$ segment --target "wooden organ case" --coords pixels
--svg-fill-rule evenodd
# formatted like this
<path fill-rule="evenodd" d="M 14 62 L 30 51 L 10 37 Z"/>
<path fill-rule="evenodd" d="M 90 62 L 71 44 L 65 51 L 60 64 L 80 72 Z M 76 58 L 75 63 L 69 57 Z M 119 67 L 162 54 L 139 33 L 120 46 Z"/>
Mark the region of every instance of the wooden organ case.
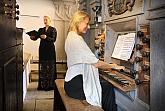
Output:
<path fill-rule="evenodd" d="M 16 20 L 20 19 L 19 18 L 17 15 L 19 14 L 18 8 L 20 7 L 17 5 L 15 0 L 1 0 L 0 3 L 0 37 L 1 41 L 0 48 L 0 110 L 3 111 L 22 111 L 23 109 L 23 83 L 22 78 L 23 80 L 23 75 L 22 77 L 23 71 L 23 50 L 22 29 L 20 29 L 16 28 Z"/>

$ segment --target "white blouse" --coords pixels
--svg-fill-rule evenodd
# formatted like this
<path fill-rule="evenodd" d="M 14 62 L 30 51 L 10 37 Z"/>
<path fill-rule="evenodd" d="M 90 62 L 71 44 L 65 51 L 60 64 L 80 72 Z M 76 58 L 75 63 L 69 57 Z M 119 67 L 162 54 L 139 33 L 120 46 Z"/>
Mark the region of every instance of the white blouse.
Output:
<path fill-rule="evenodd" d="M 99 78 L 98 68 L 94 67 L 93 63 L 94 64 L 98 62 L 98 60 L 87 45 L 83 38 L 75 32 L 71 31 L 72 32 L 69 32 L 65 42 L 65 51 L 67 55 L 67 63 L 68 69 L 66 74 L 65 81 L 69 81 L 76 76 L 80 74 L 84 75 L 83 76 L 83 88 L 86 99 L 86 101 L 92 105 L 99 106 L 101 107 L 102 93 L 101 93 L 102 91 L 100 83 Z"/>
<path fill-rule="evenodd" d="M 65 81 L 69 81 L 73 78 L 78 75 L 83 74 L 82 63 L 93 64 L 98 62 L 98 60 L 89 48 L 82 37 L 82 36 L 79 35 L 75 32 L 71 31 L 70 33 L 69 31 L 67 38 L 65 42 L 65 51 L 67 55 L 67 63 L 68 69 L 66 73 L 65 80 Z M 83 53 L 85 49 L 85 55 L 81 54 L 82 51 Z M 76 59 L 77 57 L 78 59 L 78 60 Z"/>
<path fill-rule="evenodd" d="M 81 76 L 83 72 L 82 69 L 82 64 L 76 64 L 70 67 L 68 67 L 68 69 L 66 73 L 65 80 L 67 83 L 69 81 L 76 76 L 81 74 Z"/>

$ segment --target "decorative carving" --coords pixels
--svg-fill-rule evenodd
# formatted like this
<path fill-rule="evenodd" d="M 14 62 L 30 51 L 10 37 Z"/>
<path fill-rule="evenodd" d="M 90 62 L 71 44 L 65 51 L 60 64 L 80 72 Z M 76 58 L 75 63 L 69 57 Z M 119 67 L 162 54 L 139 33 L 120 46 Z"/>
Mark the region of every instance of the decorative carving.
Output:
<path fill-rule="evenodd" d="M 134 4 L 135 0 L 107 0 L 108 4 L 108 11 L 110 16 L 115 15 L 119 15 L 124 13 L 128 10 L 131 11 Z"/>
<path fill-rule="evenodd" d="M 65 0 L 61 0 L 57 1 L 59 0 L 54 0 L 53 4 L 54 2 L 54 4 L 56 19 L 58 20 L 69 21 L 72 15 L 73 15 L 73 11 L 74 13 L 77 9 L 77 7 L 78 5 L 74 3 L 78 3 L 74 0 L 67 0 L 63 1 Z"/>
<path fill-rule="evenodd" d="M 71 14 L 70 9 L 71 11 L 71 6 L 69 5 L 64 5 L 65 12 L 65 16 L 66 16 L 68 20 L 71 19 Z"/>
<path fill-rule="evenodd" d="M 85 0 L 78 0 L 78 9 L 80 10 L 87 11 L 87 5 Z"/>

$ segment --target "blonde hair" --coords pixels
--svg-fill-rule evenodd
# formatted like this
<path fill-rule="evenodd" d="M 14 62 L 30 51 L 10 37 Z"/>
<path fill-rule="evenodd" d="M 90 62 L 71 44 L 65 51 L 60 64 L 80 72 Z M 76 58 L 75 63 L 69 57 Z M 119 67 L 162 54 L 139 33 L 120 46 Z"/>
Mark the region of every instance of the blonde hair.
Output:
<path fill-rule="evenodd" d="M 44 18 L 46 17 L 47 18 L 51 21 L 51 16 L 47 15 L 45 15 Z"/>
<path fill-rule="evenodd" d="M 83 11 L 77 11 L 73 16 L 71 19 L 69 27 L 68 32 L 73 31 L 79 32 L 78 31 L 78 24 L 84 20 L 85 18 L 89 18 L 90 20 L 90 18 L 89 14 Z"/>

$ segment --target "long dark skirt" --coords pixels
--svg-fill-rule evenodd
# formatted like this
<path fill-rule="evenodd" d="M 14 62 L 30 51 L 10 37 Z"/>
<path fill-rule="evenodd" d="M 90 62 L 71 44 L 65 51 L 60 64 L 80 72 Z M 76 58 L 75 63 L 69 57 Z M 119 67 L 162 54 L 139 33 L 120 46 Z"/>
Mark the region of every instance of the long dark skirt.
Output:
<path fill-rule="evenodd" d="M 113 85 L 102 79 L 100 79 L 100 81 L 102 89 L 102 107 L 104 111 L 117 111 L 117 106 L 115 100 L 115 94 Z M 85 95 L 83 89 L 83 84 L 82 75 L 77 75 L 79 76 L 74 77 L 71 81 L 67 82 L 64 83 L 64 88 L 68 96 L 72 97 L 73 98 L 78 99 L 85 100 Z"/>
<path fill-rule="evenodd" d="M 57 75 L 56 74 L 56 68 L 55 61 L 51 60 L 40 60 L 39 63 L 39 77 L 38 86 L 38 90 L 46 90 L 44 91 L 53 90 L 55 85 L 54 79 L 55 80 Z"/>

